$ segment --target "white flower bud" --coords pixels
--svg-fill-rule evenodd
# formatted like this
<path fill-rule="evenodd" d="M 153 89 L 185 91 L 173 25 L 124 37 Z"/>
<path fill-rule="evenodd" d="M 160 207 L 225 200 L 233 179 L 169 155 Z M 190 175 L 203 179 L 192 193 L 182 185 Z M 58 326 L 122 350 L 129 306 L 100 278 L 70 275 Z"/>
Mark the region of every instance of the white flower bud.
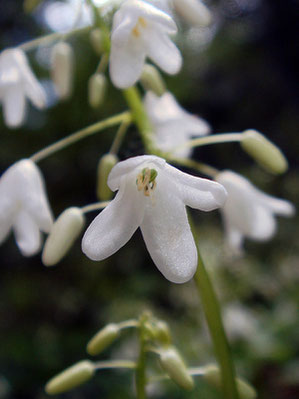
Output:
<path fill-rule="evenodd" d="M 58 218 L 55 222 L 47 239 L 43 251 L 42 256 L 42 260 L 45 266 L 50 266 L 54 265 L 57 263 L 64 257 L 82 230 L 85 222 L 85 218 L 80 208 L 73 207 L 65 210 Z"/>
<path fill-rule="evenodd" d="M 155 66 L 149 64 L 145 64 L 143 68 L 142 74 L 140 79 L 141 83 L 146 91 L 149 90 L 155 93 L 155 94 L 159 96 L 163 95 L 166 91 L 166 88 L 162 77 L 158 70 Z"/>
<path fill-rule="evenodd" d="M 258 163 L 270 172 L 278 174 L 283 173 L 288 169 L 288 163 L 285 157 L 279 148 L 275 145 L 263 135 L 255 130 L 246 130 L 242 135 L 242 140 L 240 143 L 244 151 L 245 151 Z"/>
<path fill-rule="evenodd" d="M 104 74 L 99 73 L 95 73 L 89 78 L 88 85 L 88 97 L 89 105 L 93 108 L 97 108 L 102 105 L 103 102 L 105 97 L 107 85 L 107 80 Z"/>
<path fill-rule="evenodd" d="M 210 25 L 212 21 L 212 16 L 208 8 L 199 0 L 173 0 L 174 7 L 176 11 L 181 17 L 185 19 L 187 23 L 194 26 L 203 27 Z"/>
<path fill-rule="evenodd" d="M 98 355 L 100 353 L 109 346 L 119 337 L 120 333 L 120 329 L 118 325 L 116 324 L 111 323 L 106 326 L 102 329 L 91 339 L 87 345 L 87 352 L 92 356 Z"/>
<path fill-rule="evenodd" d="M 95 372 L 95 369 L 92 362 L 84 360 L 68 368 L 56 376 L 51 379 L 46 385 L 45 389 L 46 393 L 50 395 L 54 395 L 62 393 L 70 390 L 84 383 L 93 377 Z"/>
<path fill-rule="evenodd" d="M 68 43 L 64 42 L 59 42 L 53 46 L 51 57 L 51 71 L 52 79 L 54 83 L 56 91 L 59 97 L 63 100 L 68 98 L 71 96 L 73 87 L 73 79 L 74 59 L 74 55 L 72 47 Z"/>
<path fill-rule="evenodd" d="M 97 55 L 102 55 L 104 51 L 103 42 L 103 35 L 101 29 L 97 28 L 95 29 L 94 29 L 90 32 L 90 36 L 89 36 L 92 47 Z"/>
<path fill-rule="evenodd" d="M 156 339 L 163 345 L 168 346 L 170 345 L 171 341 L 171 337 L 168 325 L 167 323 L 161 320 L 159 320 L 154 326 L 154 331 Z"/>
<path fill-rule="evenodd" d="M 118 158 L 116 155 L 112 154 L 105 154 L 100 160 L 98 165 L 97 174 L 97 196 L 99 200 L 101 200 L 105 201 L 111 199 L 113 193 L 110 189 L 107 184 L 107 179 L 109 174 L 111 170 L 116 164 L 118 162 Z"/>
<path fill-rule="evenodd" d="M 178 352 L 173 348 L 161 351 L 160 356 L 160 363 L 162 367 L 169 377 L 178 385 L 184 389 L 189 390 L 193 389 L 194 383 L 192 377 L 190 376 L 186 367 L 181 357 Z"/>
<path fill-rule="evenodd" d="M 218 367 L 213 365 L 212 365 L 205 367 L 204 374 L 203 378 L 211 385 L 215 387 L 220 390 L 222 389 L 221 379 L 221 375 L 220 371 Z M 242 379 L 238 378 L 236 378 L 237 389 L 239 394 L 239 398 L 242 399 L 255 399 L 257 396 L 256 392 L 252 386 Z"/>

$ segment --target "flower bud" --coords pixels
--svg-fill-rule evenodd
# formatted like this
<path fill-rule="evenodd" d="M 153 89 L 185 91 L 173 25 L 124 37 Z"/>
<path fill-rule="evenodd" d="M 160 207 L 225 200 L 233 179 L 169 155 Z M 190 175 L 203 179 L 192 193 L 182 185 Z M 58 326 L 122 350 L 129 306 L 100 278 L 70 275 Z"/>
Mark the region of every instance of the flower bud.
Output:
<path fill-rule="evenodd" d="M 175 348 L 171 348 L 166 350 L 162 350 L 160 354 L 160 363 L 162 367 L 169 377 L 178 385 L 184 389 L 189 390 L 193 389 L 194 383 L 192 377 L 190 376 L 186 367 L 181 357 Z"/>
<path fill-rule="evenodd" d="M 52 79 L 54 83 L 56 91 L 59 97 L 64 100 L 70 97 L 72 93 L 73 85 L 73 76 L 74 56 L 72 47 L 68 43 L 64 42 L 59 42 L 53 46 L 51 57 L 52 57 L 51 64 L 51 71 Z"/>
<path fill-rule="evenodd" d="M 97 28 L 95 29 L 93 29 L 90 33 L 90 42 L 93 49 L 97 55 L 102 55 L 104 51 L 103 42 L 103 35 L 101 31 L 101 29 Z"/>
<path fill-rule="evenodd" d="M 45 390 L 47 394 L 52 395 L 59 394 L 65 392 L 74 388 L 84 383 L 93 377 L 94 373 L 95 373 L 95 369 L 92 362 L 84 360 L 68 368 L 56 376 L 51 379 L 46 385 Z"/>
<path fill-rule="evenodd" d="M 118 161 L 118 157 L 116 155 L 112 154 L 105 154 L 100 160 L 98 165 L 97 174 L 97 196 L 99 200 L 101 200 L 105 201 L 111 199 L 113 193 L 110 189 L 107 184 L 107 179 L 109 174 L 111 170 Z"/>
<path fill-rule="evenodd" d="M 152 65 L 148 64 L 145 64 L 143 68 L 142 74 L 140 80 L 141 83 L 146 91 L 149 90 L 153 92 L 157 95 L 160 96 L 164 94 L 166 90 L 166 88 L 162 77 L 160 73 L 157 68 Z"/>
<path fill-rule="evenodd" d="M 254 130 L 246 130 L 242 135 L 242 139 L 240 143 L 243 150 L 247 152 L 258 163 L 270 172 L 278 174 L 283 173 L 288 169 L 288 163 L 285 157 L 279 148 L 276 146 L 262 134 Z"/>
<path fill-rule="evenodd" d="M 45 266 L 51 266 L 57 264 L 66 254 L 74 242 L 81 232 L 85 223 L 85 218 L 80 208 L 73 207 L 65 210 L 58 218 L 55 222 L 47 239 L 45 243 L 42 255 L 42 260 Z"/>
<path fill-rule="evenodd" d="M 211 365 L 206 367 L 205 368 L 204 374 L 203 378 L 211 385 L 215 387 L 220 390 L 222 389 L 221 379 L 221 375 L 220 371 L 218 367 L 213 365 Z M 246 382 L 242 379 L 238 378 L 236 378 L 237 389 L 239 394 L 239 398 L 242 399 L 255 399 L 257 396 L 256 392 L 253 387 Z"/>
<path fill-rule="evenodd" d="M 99 354 L 105 349 L 109 346 L 119 337 L 120 333 L 120 329 L 118 325 L 116 324 L 111 323 L 102 329 L 88 342 L 87 347 L 87 351 L 91 356 L 95 356 Z"/>
<path fill-rule="evenodd" d="M 105 75 L 101 73 L 95 73 L 89 78 L 88 85 L 88 97 L 89 105 L 93 108 L 97 108 L 102 105 L 103 102 L 105 97 L 107 85 L 107 81 Z"/>
<path fill-rule="evenodd" d="M 156 338 L 162 345 L 169 346 L 171 342 L 171 337 L 170 333 L 169 328 L 166 322 L 159 320 L 155 325 L 155 334 Z"/>
<path fill-rule="evenodd" d="M 204 27 L 210 25 L 212 21 L 212 16 L 209 10 L 201 1 L 197 0 L 173 0 L 174 7 L 176 11 L 185 21 L 191 25 L 199 27 Z"/>

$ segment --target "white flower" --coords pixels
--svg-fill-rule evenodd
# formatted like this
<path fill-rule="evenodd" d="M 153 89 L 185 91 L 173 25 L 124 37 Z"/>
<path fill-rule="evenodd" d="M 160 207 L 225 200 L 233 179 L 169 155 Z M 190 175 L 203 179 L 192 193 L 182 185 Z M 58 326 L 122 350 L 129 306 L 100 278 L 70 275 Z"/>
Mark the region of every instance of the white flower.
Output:
<path fill-rule="evenodd" d="M 244 237 L 259 241 L 264 241 L 270 239 L 275 233 L 277 229 L 275 215 L 290 216 L 294 214 L 295 210 L 294 206 L 288 201 L 279 199 L 268 195 L 254 187 L 247 179 L 240 175 L 228 170 L 218 173 L 216 180 L 226 188 L 228 195 L 225 205 L 221 210 L 223 216 L 227 239 L 229 246 L 237 253 L 241 253 Z"/>
<path fill-rule="evenodd" d="M 138 156 L 119 163 L 113 168 L 108 178 L 108 185 L 112 191 L 119 190 L 115 198 L 96 218 L 88 228 L 83 238 L 82 247 L 84 253 L 93 260 L 103 260 L 119 250 L 131 237 L 136 230 L 140 226 L 146 246 L 154 262 L 163 275 L 169 280 L 176 283 L 183 283 L 192 278 L 197 266 L 197 251 L 187 218 L 185 205 L 205 211 L 209 211 L 223 206 L 226 198 L 226 190 L 219 184 L 209 180 L 195 177 L 182 172 L 167 164 L 165 160 L 154 156 Z"/>
<path fill-rule="evenodd" d="M 183 157 L 187 157 L 190 155 L 191 149 L 186 147 L 184 148 L 173 150 L 190 139 L 193 136 L 200 136 L 208 134 L 210 131 L 210 125 L 203 119 L 193 115 L 185 111 L 177 102 L 174 96 L 168 92 L 160 97 L 151 92 L 147 92 L 144 102 L 146 110 L 154 131 L 154 137 L 157 147 L 163 151 L 169 152 L 173 151 L 173 155 Z"/>
<path fill-rule="evenodd" d="M 135 84 L 140 77 L 147 56 L 163 70 L 170 74 L 175 74 L 181 69 L 182 59 L 180 52 L 170 39 L 168 34 L 174 34 L 177 30 L 176 24 L 168 14 L 162 11 L 145 1 L 139 0 L 127 0 L 114 15 L 111 39 L 110 70 L 111 79 L 115 86 L 122 88 L 126 88 Z"/>
<path fill-rule="evenodd" d="M 39 251 L 41 244 L 41 237 L 40 230 L 47 233 L 49 232 L 52 226 L 52 216 L 46 196 L 44 185 L 43 178 L 38 168 L 35 163 L 28 159 L 24 159 L 19 161 L 13 165 L 1 176 L 0 183 L 0 244 L 6 239 L 11 229 L 13 229 L 17 244 L 23 255 L 28 256 L 33 255 Z"/>
<path fill-rule="evenodd" d="M 210 25 L 212 20 L 212 16 L 209 10 L 203 3 L 201 0 L 173 0 L 173 5 L 177 13 L 189 23 L 194 26 L 204 27 Z"/>
<path fill-rule="evenodd" d="M 43 89 L 33 74 L 31 70 L 24 52 L 20 49 L 15 48 L 4 50 L 0 55 L 0 100 L 3 106 L 5 122 L 9 127 L 16 127 L 21 125 L 25 118 L 26 112 L 26 97 L 28 97 L 35 106 L 40 109 L 44 107 L 46 102 L 46 97 Z"/>

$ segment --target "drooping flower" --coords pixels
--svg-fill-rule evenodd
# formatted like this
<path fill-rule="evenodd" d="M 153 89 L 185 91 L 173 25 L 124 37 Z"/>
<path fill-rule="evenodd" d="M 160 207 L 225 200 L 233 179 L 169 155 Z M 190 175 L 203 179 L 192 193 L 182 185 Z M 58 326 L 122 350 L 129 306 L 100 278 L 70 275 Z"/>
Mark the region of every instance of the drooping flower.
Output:
<path fill-rule="evenodd" d="M 44 108 L 46 103 L 46 97 L 43 89 L 33 74 L 31 70 L 24 52 L 18 48 L 11 48 L 3 51 L 0 55 L 0 100 L 3 107 L 5 123 L 10 127 L 19 127 L 23 122 L 26 115 L 26 97 L 39 109 Z"/>
<path fill-rule="evenodd" d="M 116 252 L 129 240 L 139 226 L 147 248 L 154 262 L 162 274 L 169 280 L 176 283 L 183 283 L 192 278 L 197 266 L 197 249 L 189 226 L 185 205 L 205 211 L 210 211 L 223 206 L 226 198 L 226 191 L 221 185 L 215 182 L 186 174 L 166 163 L 164 159 L 154 156 L 144 156 L 131 158 L 118 163 L 112 170 L 108 178 L 108 185 L 112 191 L 118 190 L 116 197 L 95 219 L 88 228 L 83 238 L 82 247 L 84 253 L 93 260 L 103 260 Z"/>
<path fill-rule="evenodd" d="M 39 251 L 41 244 L 41 236 L 40 231 L 48 233 L 52 227 L 53 221 L 51 211 L 46 196 L 43 178 L 38 168 L 34 162 L 28 159 L 23 159 L 13 165 L 1 176 L 0 183 L 0 245 L 6 238 L 12 228 L 18 247 L 24 256 L 30 256 L 35 254 Z"/>
<path fill-rule="evenodd" d="M 259 241 L 264 241 L 269 239 L 275 234 L 277 227 L 275 215 L 287 216 L 292 216 L 295 212 L 294 206 L 288 201 L 276 198 L 261 191 L 251 184 L 249 180 L 238 174 L 228 170 L 226 170 L 218 174 L 216 180 L 226 188 L 228 195 L 227 201 L 221 210 L 224 222 L 226 233 L 226 239 L 229 245 L 237 254 L 242 252 L 242 245 L 245 237 Z"/>
<path fill-rule="evenodd" d="M 158 148 L 166 152 L 170 152 L 174 155 L 183 157 L 187 157 L 190 155 L 191 149 L 184 147 L 178 149 L 178 147 L 193 137 L 207 135 L 210 131 L 210 125 L 203 119 L 187 112 L 178 104 L 174 96 L 169 92 L 167 92 L 160 97 L 151 92 L 147 92 L 144 102 L 146 110 L 154 131 L 154 139 Z"/>
<path fill-rule="evenodd" d="M 163 70 L 167 73 L 171 74 L 175 74 L 181 69 L 182 59 L 180 52 L 171 40 L 168 35 L 176 33 L 177 29 L 176 25 L 172 18 L 166 13 L 145 1 L 139 0 L 127 0 L 121 6 L 114 16 L 111 38 L 110 71 L 111 79 L 115 86 L 122 88 L 128 88 L 137 82 L 142 72 L 142 70 L 147 56 Z"/>

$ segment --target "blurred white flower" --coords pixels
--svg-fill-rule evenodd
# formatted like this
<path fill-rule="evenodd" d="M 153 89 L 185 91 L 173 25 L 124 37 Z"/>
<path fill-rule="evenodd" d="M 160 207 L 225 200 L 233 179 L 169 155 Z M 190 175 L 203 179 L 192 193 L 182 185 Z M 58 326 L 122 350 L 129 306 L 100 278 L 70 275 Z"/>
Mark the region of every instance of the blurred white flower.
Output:
<path fill-rule="evenodd" d="M 187 112 L 178 104 L 174 96 L 168 92 L 159 97 L 152 92 L 147 92 L 144 101 L 146 110 L 154 131 L 154 139 L 158 148 L 166 152 L 171 152 L 175 155 L 181 157 L 187 157 L 190 155 L 191 149 L 186 147 L 179 149 L 173 150 L 183 144 L 194 136 L 202 136 L 208 134 L 210 131 L 210 125 L 203 119 Z"/>
<path fill-rule="evenodd" d="M 275 215 L 292 216 L 295 212 L 295 208 L 290 202 L 270 196 L 259 190 L 250 183 L 247 179 L 240 175 L 231 171 L 227 170 L 218 174 L 216 180 L 226 188 L 228 195 L 225 205 L 221 210 L 224 222 L 227 242 L 237 255 L 242 253 L 242 245 L 245 237 L 259 241 L 264 241 L 270 239 L 275 233 L 277 228 Z"/>
<path fill-rule="evenodd" d="M 163 70 L 167 73 L 171 74 L 175 74 L 180 70 L 182 62 L 181 54 L 173 42 L 169 39 L 169 34 L 173 34 L 177 32 L 177 27 L 171 16 L 145 1 L 139 0 L 127 0 L 121 6 L 114 16 L 111 38 L 110 71 L 111 79 L 115 86 L 121 88 L 128 88 L 137 82 L 140 77 L 147 56 Z"/>
<path fill-rule="evenodd" d="M 46 103 L 46 96 L 42 87 L 33 74 L 28 63 L 25 53 L 21 49 L 15 48 L 11 48 L 3 51 L 0 55 L 0 101 L 2 102 L 5 122 L 9 127 L 16 127 L 21 125 L 25 118 L 26 114 L 26 97 L 30 99 L 33 104 L 38 108 L 44 108 Z"/>
<path fill-rule="evenodd" d="M 176 283 L 183 283 L 192 278 L 197 266 L 197 249 L 189 225 L 185 205 L 205 211 L 210 211 L 223 206 L 226 198 L 226 190 L 219 184 L 209 180 L 195 177 L 187 174 L 167 164 L 164 159 L 154 156 L 138 156 L 119 163 L 113 168 L 108 178 L 108 185 L 112 191 L 119 190 L 115 198 L 96 218 L 91 224 L 84 235 L 82 245 L 83 252 L 93 260 L 103 260 L 119 250 L 131 237 L 136 230 L 140 226 L 146 246 L 154 262 L 163 275 L 169 280 Z"/>
<path fill-rule="evenodd" d="M 53 223 L 51 211 L 47 200 L 43 178 L 38 168 L 35 163 L 28 159 L 23 159 L 14 164 L 1 176 L 0 183 L 0 245 L 6 238 L 12 228 L 14 232 L 16 241 L 19 248 L 24 256 L 30 256 L 35 254 L 39 251 L 41 244 L 41 237 L 40 230 L 47 233 L 50 231 Z"/>
<path fill-rule="evenodd" d="M 208 8 L 204 4 L 201 0 L 172 0 L 175 11 L 188 23 L 191 25 L 199 27 L 204 27 L 210 25 L 212 21 L 212 16 Z"/>

